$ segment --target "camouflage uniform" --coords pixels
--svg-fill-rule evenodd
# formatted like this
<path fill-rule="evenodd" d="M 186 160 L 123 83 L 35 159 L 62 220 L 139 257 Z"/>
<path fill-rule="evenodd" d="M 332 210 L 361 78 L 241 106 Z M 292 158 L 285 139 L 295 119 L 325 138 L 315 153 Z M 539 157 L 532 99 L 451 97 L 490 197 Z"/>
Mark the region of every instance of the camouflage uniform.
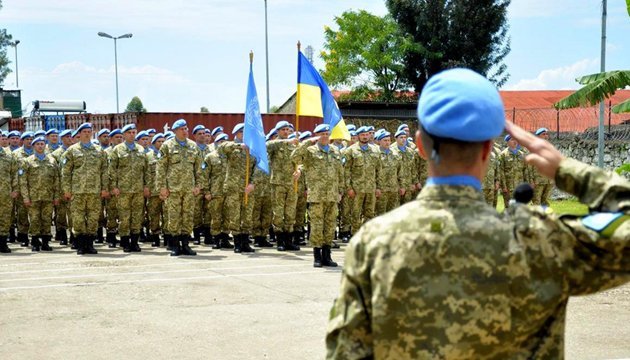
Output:
<path fill-rule="evenodd" d="M 109 197 L 111 198 L 105 200 L 106 223 L 106 227 L 109 241 L 111 245 L 111 241 L 115 241 L 115 235 L 118 231 L 118 224 L 119 216 L 117 204 L 118 198 L 114 196 Z M 114 148 L 112 145 L 105 150 L 109 163 L 111 159 L 111 154 Z M 112 182 L 111 176 L 111 172 L 109 172 L 109 178 L 110 186 Z M 110 192 L 111 190 L 111 186 L 110 187 Z"/>
<path fill-rule="evenodd" d="M 70 213 L 69 215 L 70 202 L 64 199 L 62 194 L 60 194 L 58 205 L 54 207 L 54 214 L 55 234 L 56 240 L 60 241 L 60 245 L 64 245 L 67 244 L 67 229 L 72 227 Z M 56 161 L 59 181 L 59 187 L 61 192 L 61 164 L 63 155 L 68 148 L 61 146 L 54 150 L 51 154 Z"/>
<path fill-rule="evenodd" d="M 499 154 L 498 149 L 495 147 L 490 155 L 490 160 L 486 174 L 482 182 L 482 186 L 485 200 L 488 204 L 492 206 L 496 209 L 497 203 L 497 191 L 495 185 L 499 180 L 499 161 L 498 163 Z"/>
<path fill-rule="evenodd" d="M 220 248 L 219 242 L 223 239 L 227 239 L 229 230 L 227 224 L 224 184 L 226 178 L 227 166 L 227 156 L 221 152 L 217 151 L 213 151 L 205 157 L 204 162 L 206 164 L 203 175 L 206 180 L 203 192 L 211 194 L 211 200 L 206 203 L 207 208 L 206 211 L 210 216 L 210 227 L 211 235 L 217 245 L 215 247 Z"/>
<path fill-rule="evenodd" d="M 46 245 L 51 234 L 51 224 L 53 213 L 53 200 L 60 198 L 59 177 L 58 165 L 53 156 L 44 154 L 44 158 L 40 160 L 35 153 L 24 160 L 21 169 L 21 173 L 19 177 L 20 189 L 24 201 L 30 201 L 31 205 L 28 208 L 30 223 L 29 232 L 32 238 L 48 237 L 45 240 Z M 33 242 L 35 247 L 35 239 Z"/>
<path fill-rule="evenodd" d="M 307 200 L 309 204 L 309 216 L 311 227 L 309 241 L 314 248 L 322 248 L 326 245 L 329 250 L 335 235 L 338 206 L 340 195 L 344 188 L 344 184 L 341 155 L 337 147 L 329 145 L 327 152 L 319 144 L 315 144 L 311 141 L 305 141 L 299 145 L 292 155 L 292 160 L 296 163 L 302 164 L 306 176 L 307 192 Z"/>
<path fill-rule="evenodd" d="M 124 142 L 115 146 L 111 152 L 109 158 L 109 176 L 111 180 L 110 189 L 119 189 L 120 193 L 117 197 L 119 221 L 119 234 L 121 238 L 121 243 L 125 248 L 126 251 L 139 251 L 138 242 L 144 217 L 144 188 L 149 186 L 148 171 L 148 160 L 143 147 L 135 143 L 131 148 L 126 142 Z"/>
<path fill-rule="evenodd" d="M 304 231 L 307 224 L 306 218 L 307 206 L 307 198 L 306 191 L 307 191 L 305 179 L 305 175 L 302 171 L 302 174 L 298 180 L 298 189 L 297 194 L 295 218 L 294 230 L 302 235 Z"/>
<path fill-rule="evenodd" d="M 376 201 L 376 215 L 378 216 L 390 211 L 399 206 L 399 195 L 401 175 L 403 175 L 402 166 L 402 159 L 400 155 L 389 149 L 379 149 L 381 168 L 379 184 L 380 183 L 381 196 Z"/>
<path fill-rule="evenodd" d="M 13 192 L 18 191 L 17 168 L 17 163 L 10 151 L 5 148 L 0 148 L 0 174 L 4 174 L 0 178 L 0 252 L 9 252 L 7 246 L 7 239 L 11 227 L 13 208 L 13 200 L 10 195 Z"/>
<path fill-rule="evenodd" d="M 348 241 L 351 233 L 353 199 L 348 196 L 347 192 L 343 192 L 339 208 L 339 227 L 340 235 L 342 235 L 344 241 Z M 345 167 L 347 157 L 346 153 L 348 148 L 344 146 L 340 151 L 342 158 L 344 185 L 347 181 L 348 172 Z"/>
<path fill-rule="evenodd" d="M 200 196 L 195 197 L 195 205 L 193 230 L 195 237 L 195 243 L 198 243 L 205 226 L 209 226 L 209 223 L 205 222 L 206 218 L 205 214 L 206 202 L 203 196 L 199 195 Z M 211 149 L 209 146 L 205 145 L 202 147 L 197 145 L 199 153 L 200 159 L 204 159 L 210 153 Z"/>
<path fill-rule="evenodd" d="M 535 205 L 540 205 L 549 206 L 549 199 L 554 186 L 551 180 L 541 175 L 537 172 L 531 171 L 532 182 L 534 186 L 534 196 L 531 202 Z"/>
<path fill-rule="evenodd" d="M 15 198 L 15 205 L 16 211 L 14 220 L 17 225 L 18 235 L 18 240 L 24 243 L 28 244 L 28 232 L 30 223 L 28 217 L 28 209 L 24 206 L 23 199 L 21 193 L 16 200 Z M 34 150 L 27 151 L 24 147 L 20 147 L 12 153 L 17 163 L 18 169 L 22 169 L 22 167 L 24 160 L 33 154 Z M 18 184 L 19 182 L 19 175 L 18 177 Z"/>
<path fill-rule="evenodd" d="M 177 139 L 173 138 L 164 142 L 160 150 L 160 156 L 157 164 L 156 179 L 158 189 L 167 189 L 170 193 L 164 204 L 167 221 L 167 228 L 171 235 L 178 237 L 177 241 L 186 241 L 192 232 L 193 226 L 194 206 L 195 196 L 192 191 L 195 187 L 202 188 L 201 163 L 197 146 L 192 140 L 186 139 L 183 145 L 179 143 Z"/>
<path fill-rule="evenodd" d="M 224 204 L 226 210 L 224 214 L 227 225 L 227 229 L 235 236 L 250 234 L 252 227 L 252 210 L 254 200 L 251 195 L 248 198 L 248 204 L 244 203 L 246 172 L 246 164 L 247 150 L 239 143 L 228 141 L 221 143 L 217 151 L 219 155 L 225 159 L 226 165 L 225 179 L 223 185 L 223 192 L 225 197 Z M 250 156 L 249 164 L 250 164 L 249 174 L 253 174 L 256 161 Z M 251 175 L 248 182 L 252 183 Z"/>
<path fill-rule="evenodd" d="M 515 151 L 510 150 L 510 148 L 506 148 L 500 153 L 498 163 L 499 161 L 499 174 L 500 190 L 502 191 L 504 202 L 506 209 L 509 205 L 509 202 L 512 196 L 514 189 L 521 183 L 527 181 L 527 167 L 524 158 L 524 151 L 520 149 L 516 149 Z"/>
<path fill-rule="evenodd" d="M 270 183 L 272 187 L 273 207 L 273 225 L 275 233 L 292 233 L 295 220 L 297 197 L 294 186 L 293 174 L 296 169 L 290 159 L 291 154 L 296 147 L 293 143 L 287 140 L 272 140 L 267 143 L 267 149 L 269 157 L 270 169 L 271 176 Z"/>
<path fill-rule="evenodd" d="M 272 224 L 272 215 L 273 217 L 270 176 L 268 175 L 257 167 L 254 170 L 252 177 L 252 181 L 255 186 L 255 189 L 252 193 L 253 198 L 252 221 L 252 234 L 257 242 L 267 238 L 266 237 Z"/>
<path fill-rule="evenodd" d="M 355 143 L 347 149 L 346 154 L 345 175 L 346 173 L 346 190 L 354 190 L 355 196 L 353 200 L 352 221 L 352 232 L 356 233 L 364 221 L 367 221 L 374 217 L 375 207 L 375 190 L 380 187 L 376 184 L 380 177 L 380 162 L 378 148 L 372 145 L 367 145 L 362 149 L 360 143 Z"/>
<path fill-rule="evenodd" d="M 412 200 L 415 192 L 415 185 L 420 182 L 419 175 L 420 175 L 417 169 L 418 160 L 419 156 L 417 152 L 408 146 L 401 148 L 396 144 L 392 144 L 392 152 L 400 157 L 401 161 L 401 166 L 399 176 L 399 187 L 405 189 L 405 194 L 400 197 L 400 205 L 404 204 Z"/>
<path fill-rule="evenodd" d="M 149 229 L 154 243 L 159 247 L 159 235 L 161 234 L 162 226 L 161 222 L 163 215 L 163 202 L 159 197 L 159 188 L 157 187 L 156 176 L 157 166 L 159 153 L 152 151 L 147 154 L 147 162 L 148 166 L 147 177 L 147 185 L 151 192 L 147 207 L 149 219 Z"/>
<path fill-rule="evenodd" d="M 424 187 L 418 199 L 366 224 L 348 246 L 340 294 L 331 311 L 327 339 L 328 358 L 469 359 L 491 358 L 504 359 L 562 359 L 564 355 L 564 334 L 566 311 L 569 296 L 590 294 L 630 281 L 630 263 L 627 256 L 630 238 L 630 206 L 624 197 L 630 190 L 630 184 L 617 176 L 567 158 L 561 164 L 555 178 L 559 188 L 576 195 L 594 211 L 620 211 L 626 215 L 598 232 L 587 227 L 585 219 L 550 215 L 536 207 L 516 205 L 504 217 L 486 204 L 481 193 L 470 186 L 443 185 Z"/>
<path fill-rule="evenodd" d="M 97 231 L 99 217 L 101 210 L 101 192 L 109 191 L 109 183 L 107 167 L 108 163 L 106 154 L 97 146 L 91 144 L 86 147 L 80 142 L 69 147 L 63 155 L 61 164 L 62 170 L 61 185 L 62 193 L 71 193 L 70 215 L 72 219 L 72 231 L 78 242 L 78 252 L 89 250 L 93 252 L 92 241 Z"/>

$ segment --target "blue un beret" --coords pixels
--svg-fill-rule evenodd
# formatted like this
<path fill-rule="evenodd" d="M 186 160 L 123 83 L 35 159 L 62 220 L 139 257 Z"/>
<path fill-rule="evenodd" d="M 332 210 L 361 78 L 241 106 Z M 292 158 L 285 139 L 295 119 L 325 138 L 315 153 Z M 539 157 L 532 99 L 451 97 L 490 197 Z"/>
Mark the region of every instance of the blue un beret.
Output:
<path fill-rule="evenodd" d="M 7 137 L 8 136 L 8 132 L 7 132 L 3 130 L 4 131 L 0 131 L 1 136 Z"/>
<path fill-rule="evenodd" d="M 37 130 L 34 134 L 35 137 L 44 136 L 46 135 L 46 132 L 43 130 Z"/>
<path fill-rule="evenodd" d="M 78 133 L 85 129 L 91 129 L 93 128 L 91 123 L 87 122 L 82 124 L 77 128 L 77 133 Z"/>
<path fill-rule="evenodd" d="M 275 127 L 276 130 L 279 130 L 286 127 L 290 127 L 290 128 L 294 129 L 294 126 L 287 121 L 286 120 L 282 120 L 278 122 Z"/>
<path fill-rule="evenodd" d="M 138 133 L 135 138 L 136 141 L 138 141 L 143 138 L 145 137 L 149 137 L 149 134 L 145 131 L 144 130 L 139 132 Z"/>
<path fill-rule="evenodd" d="M 193 135 L 200 131 L 207 129 L 202 125 L 198 125 L 194 127 L 192 133 Z"/>
<path fill-rule="evenodd" d="M 406 133 L 404 129 L 402 129 L 398 130 L 395 134 L 395 138 L 397 138 L 402 135 L 406 135 Z"/>
<path fill-rule="evenodd" d="M 356 135 L 358 135 L 360 134 L 369 132 L 369 128 L 366 126 L 362 126 L 360 127 L 355 131 Z"/>
<path fill-rule="evenodd" d="M 157 129 L 151 128 L 146 130 L 149 135 L 154 134 L 158 133 L 157 132 L 156 130 Z"/>
<path fill-rule="evenodd" d="M 379 135 L 376 139 L 376 140 L 380 140 L 379 141 L 387 137 L 390 137 L 391 135 L 391 133 L 387 131 L 384 131 L 379 134 Z"/>
<path fill-rule="evenodd" d="M 219 135 L 218 135 L 216 139 L 213 141 L 216 143 L 222 141 L 228 140 L 228 135 L 224 133 Z"/>
<path fill-rule="evenodd" d="M 369 125 L 368 127 L 367 125 L 368 131 L 375 131 L 375 130 L 374 126 Z"/>
<path fill-rule="evenodd" d="M 153 137 L 151 141 L 151 144 L 153 144 L 158 140 L 161 138 L 165 138 L 164 135 L 165 134 L 160 133 L 156 133 Z"/>
<path fill-rule="evenodd" d="M 14 130 L 9 132 L 7 137 L 9 138 L 14 137 L 20 137 L 21 135 L 19 131 Z"/>
<path fill-rule="evenodd" d="M 31 146 L 32 146 L 36 143 L 39 142 L 46 142 L 46 141 L 45 137 L 41 136 L 37 136 L 39 137 L 35 137 L 31 142 Z"/>
<path fill-rule="evenodd" d="M 78 130 L 74 130 L 72 133 L 72 138 L 74 138 L 78 136 L 79 134 Z"/>
<path fill-rule="evenodd" d="M 54 129 L 50 129 L 44 133 L 46 134 L 44 135 L 48 136 L 54 134 L 59 134 L 59 131 L 58 130 L 53 128 Z"/>
<path fill-rule="evenodd" d="M 99 131 L 98 130 L 97 137 L 103 136 L 101 135 L 109 134 L 110 132 L 110 130 L 106 128 L 104 128 Z"/>
<path fill-rule="evenodd" d="M 346 127 L 348 131 L 356 131 L 356 126 L 352 124 L 348 124 Z"/>
<path fill-rule="evenodd" d="M 20 137 L 23 141 L 26 138 L 34 138 L 34 133 L 31 131 L 25 131 Z"/>
<path fill-rule="evenodd" d="M 294 133 L 296 132 L 292 133 L 289 135 L 288 135 L 287 139 L 295 139 L 296 137 L 296 133 Z"/>
<path fill-rule="evenodd" d="M 212 130 L 211 135 L 214 136 L 218 133 L 220 132 L 224 132 L 224 128 L 221 126 L 217 126 L 219 127 L 216 127 Z"/>
<path fill-rule="evenodd" d="M 321 124 L 317 126 L 316 126 L 313 132 L 316 134 L 318 133 L 325 132 L 329 132 L 330 130 L 330 125 L 328 124 Z"/>
<path fill-rule="evenodd" d="M 232 135 L 234 135 L 241 131 L 243 131 L 244 125 L 244 123 L 240 123 L 235 126 L 234 127 L 232 131 Z"/>
<path fill-rule="evenodd" d="M 542 134 L 543 133 L 549 132 L 548 131 L 548 129 L 543 127 L 544 128 L 538 128 L 540 129 L 536 130 L 535 135 L 537 136 Z"/>
<path fill-rule="evenodd" d="M 512 136 L 508 134 L 508 136 L 507 134 L 504 138 L 505 143 L 506 142 L 510 141 L 512 137 L 510 137 Z"/>
<path fill-rule="evenodd" d="M 397 129 L 397 131 L 403 130 L 405 129 L 409 129 L 409 126 L 406 124 L 401 124 Z"/>
<path fill-rule="evenodd" d="M 62 138 L 66 136 L 71 136 L 73 131 L 72 129 L 68 129 L 61 131 L 60 136 Z"/>
<path fill-rule="evenodd" d="M 176 120 L 171 128 L 173 131 L 183 127 L 187 126 L 186 120 L 182 119 L 177 119 L 179 120 Z"/>
<path fill-rule="evenodd" d="M 480 142 L 490 140 L 500 135 L 505 127 L 504 107 L 498 91 L 492 83 L 481 75 L 471 70 L 459 68 L 443 71 L 430 78 L 421 93 L 418 106 L 418 116 L 420 124 L 429 135 L 469 142 Z"/>
<path fill-rule="evenodd" d="M 378 129 L 375 133 L 374 135 L 375 139 L 379 137 L 377 136 L 381 136 L 379 135 L 386 131 L 385 129 Z"/>
<path fill-rule="evenodd" d="M 136 125 L 134 124 L 128 124 L 123 127 L 121 131 L 124 133 L 131 130 L 137 129 Z"/>
<path fill-rule="evenodd" d="M 312 136 L 312 133 L 310 131 L 306 131 L 302 133 L 299 136 L 299 140 L 303 140 Z"/>
<path fill-rule="evenodd" d="M 121 129 L 116 129 L 112 130 L 109 134 L 109 137 L 112 137 L 116 135 L 122 134 L 122 133 Z"/>
<path fill-rule="evenodd" d="M 356 132 L 357 131 L 349 131 L 351 137 L 353 137 L 358 136 Z"/>

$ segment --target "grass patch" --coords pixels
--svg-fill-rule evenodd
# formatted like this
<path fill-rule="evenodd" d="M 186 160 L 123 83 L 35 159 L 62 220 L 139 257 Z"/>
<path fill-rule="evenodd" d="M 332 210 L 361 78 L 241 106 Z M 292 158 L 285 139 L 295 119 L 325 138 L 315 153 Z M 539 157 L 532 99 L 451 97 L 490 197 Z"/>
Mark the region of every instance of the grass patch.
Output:
<path fill-rule="evenodd" d="M 588 214 L 588 207 L 585 205 L 574 199 L 569 199 L 567 200 L 555 201 L 551 201 L 550 205 L 554 212 L 562 215 L 566 214 L 577 215 L 584 215 Z M 497 203 L 497 211 L 502 212 L 504 211 L 504 203 L 503 198 L 500 194 Z"/>

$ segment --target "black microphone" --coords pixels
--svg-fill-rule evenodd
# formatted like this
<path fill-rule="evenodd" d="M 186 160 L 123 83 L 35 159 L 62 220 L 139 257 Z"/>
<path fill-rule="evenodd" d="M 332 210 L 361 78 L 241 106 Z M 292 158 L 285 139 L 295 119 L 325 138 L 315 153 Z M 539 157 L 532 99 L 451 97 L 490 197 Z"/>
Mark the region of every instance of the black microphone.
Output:
<path fill-rule="evenodd" d="M 534 190 L 532 186 L 528 183 L 521 183 L 515 189 L 513 194 L 513 198 L 516 202 L 524 204 L 528 204 L 533 198 L 534 194 Z"/>

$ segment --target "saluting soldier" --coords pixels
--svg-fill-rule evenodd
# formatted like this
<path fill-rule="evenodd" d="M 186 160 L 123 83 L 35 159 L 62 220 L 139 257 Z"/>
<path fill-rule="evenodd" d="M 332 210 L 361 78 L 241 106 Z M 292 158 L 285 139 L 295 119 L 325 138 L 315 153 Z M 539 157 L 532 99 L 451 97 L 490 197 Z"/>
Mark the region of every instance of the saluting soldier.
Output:
<path fill-rule="evenodd" d="M 228 134 L 222 133 L 215 137 L 213 144 L 216 149 L 208 154 L 204 160 L 205 166 L 203 170 L 203 174 L 205 181 L 204 192 L 207 206 L 206 211 L 210 216 L 210 236 L 204 239 L 204 245 L 214 244 L 213 249 L 219 249 L 223 248 L 232 249 L 235 247 L 229 242 L 229 232 L 227 222 L 227 209 L 225 199 L 224 184 L 226 180 L 227 166 L 227 156 L 223 153 L 218 151 L 220 144 L 228 140 Z"/>
<path fill-rule="evenodd" d="M 380 176 L 381 192 L 380 196 L 376 201 L 376 216 L 380 215 L 390 211 L 399 206 L 399 194 L 404 188 L 400 187 L 402 172 L 402 158 L 398 154 L 393 152 L 390 148 L 391 142 L 391 133 L 383 130 L 376 139 L 379 146 L 381 169 Z"/>
<path fill-rule="evenodd" d="M 17 175 L 18 168 L 16 160 L 8 147 L 0 147 L 0 174 L 4 175 L 0 177 L 0 253 L 10 253 L 11 251 L 7 244 L 13 216 L 13 202 L 19 195 Z"/>
<path fill-rule="evenodd" d="M 346 191 L 344 191 L 340 204 L 339 215 L 339 237 L 343 243 L 347 243 L 350 239 L 352 234 L 351 232 L 353 201 L 354 199 L 350 197 Z M 340 152 L 342 156 L 344 183 L 347 183 L 349 173 L 345 166 L 347 159 L 347 153 L 348 147 L 357 142 L 358 138 L 356 134 L 356 129 L 355 125 L 351 124 L 347 126 L 351 137 L 350 141 L 347 145 L 340 149 Z"/>
<path fill-rule="evenodd" d="M 294 231 L 297 232 L 300 241 L 299 245 L 306 245 L 306 239 L 305 235 L 306 233 L 307 221 L 306 217 L 307 213 L 307 195 L 306 178 L 303 173 L 305 169 L 301 169 L 302 173 L 298 180 L 298 186 L 296 206 L 296 213 L 295 218 Z M 312 137 L 312 133 L 309 131 L 301 132 L 298 138 L 300 142 L 306 141 L 308 138 Z"/>
<path fill-rule="evenodd" d="M 524 153 L 517 141 L 508 134 L 504 139 L 508 146 L 499 154 L 499 170 L 500 188 L 502 192 L 505 208 L 509 207 L 512 194 L 517 186 L 521 183 L 527 181 L 527 167 L 524 158 Z"/>
<path fill-rule="evenodd" d="M 71 229 L 71 217 L 69 211 L 69 202 L 61 196 L 59 198 L 59 203 L 54 208 L 55 240 L 59 242 L 60 245 L 67 245 L 68 243 L 67 229 Z M 60 190 L 61 188 L 61 167 L 63 155 L 72 144 L 72 129 L 66 129 L 61 132 L 59 136 L 61 140 L 61 145 L 51 153 L 57 164 L 57 168 Z"/>
<path fill-rule="evenodd" d="M 106 233 L 107 221 L 108 221 L 106 211 L 107 203 L 108 199 L 101 199 L 102 208 L 99 219 L 99 224 L 96 236 L 95 243 L 102 244 L 105 240 L 103 233 L 105 231 Z M 103 151 L 107 151 L 107 149 L 111 148 L 110 143 L 110 129 L 104 128 L 97 132 L 96 137 L 98 144 Z"/>
<path fill-rule="evenodd" d="M 72 230 L 77 242 L 77 255 L 90 254 L 98 254 L 92 245 L 97 231 L 99 216 L 101 209 L 101 199 L 109 197 L 109 186 L 107 156 L 98 145 L 93 145 L 91 141 L 93 131 L 91 123 L 83 123 L 76 129 L 80 141 L 69 147 L 62 157 L 62 176 L 61 180 L 63 195 L 66 200 L 71 202 L 70 209 L 72 220 Z"/>
<path fill-rule="evenodd" d="M 331 247 L 335 234 L 338 206 L 344 186 L 341 154 L 335 146 L 330 146 L 330 124 L 320 124 L 314 130 L 315 138 L 302 142 L 292 154 L 292 160 L 297 164 L 301 164 L 305 172 L 307 188 L 307 197 L 309 205 L 309 216 L 311 227 L 309 241 L 313 247 L 314 267 L 320 267 L 325 266 L 334 267 L 338 265 L 331 259 Z"/>
<path fill-rule="evenodd" d="M 116 146 L 109 155 L 109 166 L 112 194 L 117 199 L 118 213 L 120 221 L 119 226 L 119 234 L 124 252 L 141 252 L 138 242 L 144 216 L 144 200 L 150 196 L 148 169 L 148 160 L 143 147 L 135 142 L 137 133 L 136 124 L 129 124 L 122 128 L 124 142 Z"/>
<path fill-rule="evenodd" d="M 532 177 L 531 181 L 534 188 L 534 196 L 531 202 L 535 205 L 541 205 L 547 207 L 550 205 L 549 200 L 554 185 L 552 180 L 544 176 L 539 173 L 534 171 L 529 171 Z M 548 141 L 549 137 L 548 129 L 544 128 L 539 128 L 535 133 L 535 135 L 544 140 Z"/>
<path fill-rule="evenodd" d="M 53 216 L 53 205 L 58 205 L 60 192 L 59 183 L 59 174 L 57 162 L 52 155 L 46 153 L 46 141 L 45 137 L 37 137 L 31 142 L 35 153 L 23 161 L 19 172 L 20 193 L 22 194 L 24 205 L 28 210 L 30 222 L 29 232 L 31 236 L 33 252 L 46 251 L 53 251 L 49 244 L 51 239 L 51 223 Z"/>
<path fill-rule="evenodd" d="M 185 119 L 176 120 L 172 127 L 175 137 L 164 142 L 160 151 L 160 159 L 158 160 L 156 177 L 161 197 L 165 202 L 168 232 L 172 235 L 170 247 L 172 256 L 187 255 L 195 256 L 196 252 L 189 247 L 189 239 L 193 229 L 194 203 L 195 197 L 200 193 L 202 185 L 201 170 L 201 161 L 196 144 L 188 138 L 188 128 Z"/>
<path fill-rule="evenodd" d="M 273 245 L 267 241 L 267 235 L 272 224 L 272 220 L 273 212 L 271 190 L 270 175 L 266 173 L 259 168 L 255 167 L 252 175 L 252 181 L 254 188 L 251 201 L 253 202 L 252 213 L 252 235 L 254 239 L 254 245 L 260 247 L 273 247 Z"/>

